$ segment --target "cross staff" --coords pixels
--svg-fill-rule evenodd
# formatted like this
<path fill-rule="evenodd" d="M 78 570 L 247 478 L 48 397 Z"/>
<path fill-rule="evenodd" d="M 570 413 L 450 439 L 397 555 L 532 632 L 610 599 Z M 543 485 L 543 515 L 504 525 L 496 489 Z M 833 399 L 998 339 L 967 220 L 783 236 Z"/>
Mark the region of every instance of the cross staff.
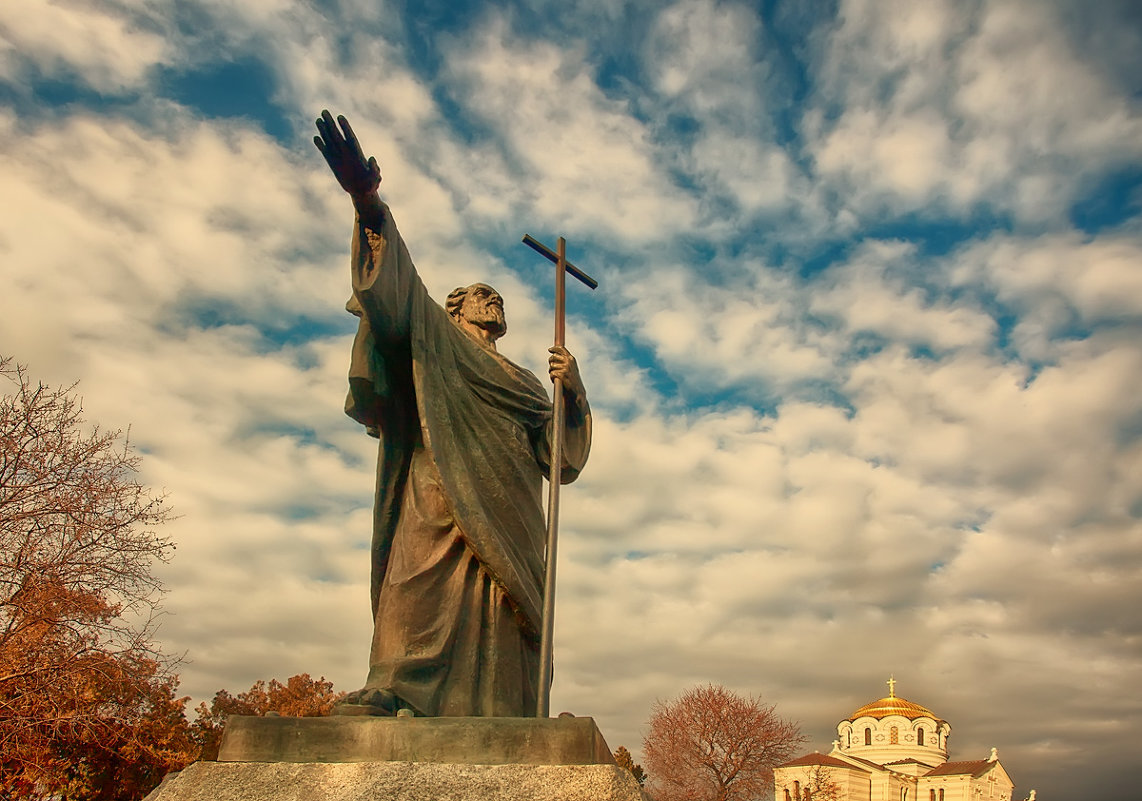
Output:
<path fill-rule="evenodd" d="M 540 656 L 540 677 L 536 716 L 542 718 L 549 716 L 552 663 L 558 509 L 563 445 L 563 430 L 565 413 L 562 380 L 557 378 L 554 383 L 553 420 L 550 466 L 545 575 Z M 566 244 L 564 237 L 559 237 L 557 253 L 552 251 L 529 235 L 524 235 L 522 242 L 556 264 L 555 287 L 555 316 L 554 345 L 562 348 L 565 343 L 565 275 L 568 271 L 591 289 L 597 288 L 598 282 L 567 261 L 565 256 Z"/>

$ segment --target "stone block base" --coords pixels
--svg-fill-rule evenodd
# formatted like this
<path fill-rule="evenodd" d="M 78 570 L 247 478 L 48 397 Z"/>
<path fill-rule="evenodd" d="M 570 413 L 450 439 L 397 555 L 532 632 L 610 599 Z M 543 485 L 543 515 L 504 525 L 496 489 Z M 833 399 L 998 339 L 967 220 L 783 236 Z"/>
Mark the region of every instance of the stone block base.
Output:
<path fill-rule="evenodd" d="M 147 801 L 343 801 L 547 801 L 649 801 L 629 772 L 615 765 L 483 765 L 397 762 L 301 763 L 198 762 L 169 777 L 147 797 Z"/>
<path fill-rule="evenodd" d="M 613 764 L 612 754 L 592 717 L 535 718 L 484 718 L 468 717 L 414 718 L 348 717 L 342 716 L 305 718 L 232 716 L 227 720 L 218 759 L 223 762 L 378 762 L 387 761 L 465 764 L 570 765 Z"/>

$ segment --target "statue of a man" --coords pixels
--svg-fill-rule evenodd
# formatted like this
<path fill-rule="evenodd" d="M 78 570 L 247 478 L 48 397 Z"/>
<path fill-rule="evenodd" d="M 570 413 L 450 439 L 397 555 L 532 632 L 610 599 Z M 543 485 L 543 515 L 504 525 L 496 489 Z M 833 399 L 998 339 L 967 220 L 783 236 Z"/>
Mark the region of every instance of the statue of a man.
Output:
<path fill-rule="evenodd" d="M 351 361 L 346 412 L 380 439 L 374 514 L 371 593 L 374 629 L 367 683 L 346 702 L 371 714 L 392 714 L 405 708 L 427 716 L 534 716 L 537 695 L 543 587 L 545 524 L 541 500 L 543 476 L 548 472 L 552 420 L 551 403 L 539 379 L 496 352 L 496 341 L 507 331 L 502 298 L 489 285 L 477 284 L 452 291 L 443 308 L 428 296 L 387 206 L 378 197 L 380 174 L 375 158 L 366 159 L 347 121 L 322 112 L 315 142 L 357 210 L 351 256 L 353 296 L 346 307 L 360 318 Z M 549 376 L 561 379 L 566 405 L 562 482 L 574 481 L 588 457 L 592 418 L 574 357 L 564 348 L 551 348 Z"/>

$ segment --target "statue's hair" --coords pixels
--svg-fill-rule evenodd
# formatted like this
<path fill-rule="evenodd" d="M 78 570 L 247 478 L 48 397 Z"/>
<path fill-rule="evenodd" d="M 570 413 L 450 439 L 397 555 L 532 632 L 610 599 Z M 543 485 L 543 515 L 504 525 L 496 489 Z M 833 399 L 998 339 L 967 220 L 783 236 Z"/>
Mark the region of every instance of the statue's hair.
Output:
<path fill-rule="evenodd" d="M 470 287 L 457 287 L 448 295 L 445 305 L 445 309 L 449 315 L 454 316 L 458 315 L 462 307 L 464 300 L 468 293 Z"/>

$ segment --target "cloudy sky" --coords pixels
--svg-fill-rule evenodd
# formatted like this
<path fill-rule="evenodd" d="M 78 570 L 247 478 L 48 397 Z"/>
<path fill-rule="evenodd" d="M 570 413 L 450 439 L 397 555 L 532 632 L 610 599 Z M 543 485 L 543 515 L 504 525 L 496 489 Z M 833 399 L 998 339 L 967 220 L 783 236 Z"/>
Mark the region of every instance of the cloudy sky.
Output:
<path fill-rule="evenodd" d="M 439 298 L 455 285 L 485 279 L 505 294 L 511 330 L 501 349 L 536 370 L 551 335 L 551 267 L 518 240 L 568 238 L 570 258 L 601 281 L 598 292 L 569 286 L 569 345 L 580 358 L 598 423 L 592 463 L 564 493 L 553 708 L 596 717 L 609 743 L 637 753 L 651 703 L 706 681 L 762 696 L 804 726 L 814 749 L 828 751 L 837 721 L 899 679 L 898 692 L 950 721 L 952 759 L 981 759 L 995 745 L 1022 798 L 1134 799 L 1142 774 L 1142 338 L 1142 11 L 1129 0 L 817 0 L 747 3 L 700 0 L 501 0 L 22 0 L 0 4 L 0 348 L 52 384 L 79 381 L 89 419 L 131 431 L 148 484 L 166 490 L 180 518 L 165 529 L 179 548 L 162 575 L 169 588 L 161 642 L 186 657 L 181 689 L 196 699 L 305 671 L 354 690 L 365 677 L 369 631 L 367 559 L 375 443 L 341 412 L 353 320 L 345 311 L 351 208 L 310 141 L 321 108 L 347 115 L 384 172 L 383 189 L 429 288 Z"/>

